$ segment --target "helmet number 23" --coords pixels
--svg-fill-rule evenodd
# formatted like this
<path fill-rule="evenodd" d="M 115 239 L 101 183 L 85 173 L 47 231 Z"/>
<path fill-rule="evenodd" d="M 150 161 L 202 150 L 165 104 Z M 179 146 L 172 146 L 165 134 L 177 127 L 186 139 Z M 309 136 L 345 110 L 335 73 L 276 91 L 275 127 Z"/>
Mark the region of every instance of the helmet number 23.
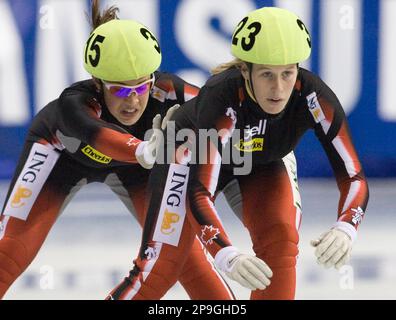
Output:
<path fill-rule="evenodd" d="M 261 23 L 257 22 L 253 22 L 245 28 L 251 31 L 248 36 L 248 38 L 244 36 L 241 40 L 241 46 L 243 50 L 248 51 L 252 49 L 254 45 L 256 38 L 257 34 L 260 32 L 261 28 Z M 239 40 L 237 36 L 244 27 L 248 21 L 248 17 L 245 17 L 239 24 L 239 26 L 234 35 L 232 40 L 232 44 L 234 45 L 238 45 Z M 246 40 L 249 39 L 249 41 Z"/>
<path fill-rule="evenodd" d="M 89 61 L 92 66 L 95 67 L 99 64 L 100 56 L 100 48 L 98 44 L 98 43 L 102 43 L 105 39 L 105 37 L 97 34 L 91 44 L 92 37 L 96 34 L 92 34 L 90 38 L 88 39 L 85 51 L 85 62 L 87 63 L 89 57 Z M 92 54 L 88 55 L 88 48 L 89 46 L 89 51 L 95 51 L 95 56 L 94 58 Z"/>
<path fill-rule="evenodd" d="M 298 18 L 297 23 L 299 27 L 303 32 L 304 30 L 307 35 L 308 36 L 306 40 L 307 40 L 308 45 L 311 49 L 311 44 L 310 35 L 304 23 L 299 19 Z"/>
<path fill-rule="evenodd" d="M 158 41 L 157 40 L 152 33 L 148 30 L 144 28 L 142 28 L 141 27 L 140 32 L 143 36 L 145 39 L 149 40 L 150 37 L 155 43 L 154 47 L 158 53 L 162 53 L 161 52 Z"/>

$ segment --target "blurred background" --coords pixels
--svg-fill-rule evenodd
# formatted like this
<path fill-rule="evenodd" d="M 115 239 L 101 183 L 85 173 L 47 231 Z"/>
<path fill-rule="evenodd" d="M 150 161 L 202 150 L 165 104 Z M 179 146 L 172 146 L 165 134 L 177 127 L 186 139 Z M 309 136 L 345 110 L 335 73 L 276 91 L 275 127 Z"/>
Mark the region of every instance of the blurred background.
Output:
<path fill-rule="evenodd" d="M 231 59 L 229 44 L 233 28 L 247 12 L 262 6 L 277 6 L 287 8 L 297 13 L 309 28 L 312 37 L 313 55 L 303 66 L 318 74 L 334 90 L 347 113 L 355 145 L 369 180 L 370 192 L 369 206 L 354 249 L 351 265 L 340 272 L 318 268 L 308 240 L 319 235 L 331 226 L 336 218 L 338 194 L 329 163 L 319 143 L 311 131 L 305 135 L 296 152 L 303 204 L 297 298 L 302 299 L 396 299 L 396 212 L 392 201 L 396 195 L 396 47 L 394 32 L 396 28 L 396 0 L 280 0 L 276 1 L 252 0 L 126 0 L 102 1 L 102 6 L 117 5 L 120 9 L 120 17 L 135 19 L 145 24 L 155 33 L 162 47 L 163 59 L 161 70 L 175 73 L 197 85 L 202 85 L 209 75 L 210 68 Z M 76 81 L 89 78 L 83 67 L 82 59 L 84 45 L 90 31 L 85 13 L 89 11 L 89 0 L 0 0 L 0 161 L 0 205 L 2 205 L 32 117 L 50 101 L 57 98 L 64 88 Z M 100 185 L 92 184 L 81 191 L 59 219 L 35 261 L 5 296 L 9 299 L 103 299 L 111 288 L 126 275 L 138 250 L 141 232 L 137 224 L 111 191 Z M 247 251 L 252 249 L 247 233 L 220 197 L 216 204 L 236 246 Z M 182 287 L 177 285 L 167 294 L 166 299 L 187 299 Z M 232 283 L 237 298 L 248 299 L 249 292 Z"/>

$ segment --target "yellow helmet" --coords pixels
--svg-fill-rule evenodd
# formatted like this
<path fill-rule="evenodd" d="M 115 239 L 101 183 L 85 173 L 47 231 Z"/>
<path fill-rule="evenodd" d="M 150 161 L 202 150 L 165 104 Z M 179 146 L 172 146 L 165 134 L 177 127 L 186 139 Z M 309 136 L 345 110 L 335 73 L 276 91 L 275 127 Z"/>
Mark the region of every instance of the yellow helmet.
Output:
<path fill-rule="evenodd" d="M 280 65 L 292 64 L 301 62 L 309 57 L 311 52 L 311 40 L 310 35 L 304 23 L 300 20 L 298 16 L 287 10 L 274 7 L 265 7 L 251 12 L 243 19 L 242 19 L 233 33 L 231 51 L 234 56 L 244 61 L 257 64 Z"/>
<path fill-rule="evenodd" d="M 110 81 L 122 81 L 135 80 L 148 75 L 157 70 L 161 62 L 161 52 L 159 44 L 154 36 L 144 25 L 132 20 L 121 20 L 115 19 L 101 25 L 94 30 L 87 41 L 84 52 L 84 66 L 87 72 L 93 76 L 100 79 Z"/>

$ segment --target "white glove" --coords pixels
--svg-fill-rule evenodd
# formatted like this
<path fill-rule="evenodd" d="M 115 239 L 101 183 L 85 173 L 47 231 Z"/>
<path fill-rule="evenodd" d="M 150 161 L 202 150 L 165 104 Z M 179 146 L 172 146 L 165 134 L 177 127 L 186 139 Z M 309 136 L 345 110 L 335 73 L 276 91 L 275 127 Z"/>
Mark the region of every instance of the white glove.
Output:
<path fill-rule="evenodd" d="M 345 264 L 349 261 L 353 242 L 351 236 L 344 231 L 337 228 L 332 228 L 331 230 L 321 235 L 319 239 L 313 240 L 311 241 L 311 245 L 316 248 L 315 253 L 317 260 L 318 264 L 322 265 L 326 268 L 334 267 L 337 269 L 339 269 Z"/>
<path fill-rule="evenodd" d="M 245 287 L 252 290 L 258 289 L 263 290 L 271 284 L 270 279 L 273 275 L 271 270 L 264 261 L 254 256 L 240 253 L 237 248 L 230 246 L 222 249 L 215 255 L 215 264 L 221 271 L 225 272 L 228 277 Z"/>
<path fill-rule="evenodd" d="M 161 129 L 163 130 L 167 127 L 167 123 L 174 113 L 181 105 L 177 104 L 168 109 L 168 110 L 161 124 L 161 115 L 157 114 L 153 119 L 152 124 L 153 133 L 151 137 L 148 141 L 144 141 L 140 143 L 136 150 L 135 156 L 140 165 L 146 169 L 151 169 L 155 162 L 157 154 L 158 149 L 161 145 L 163 137 Z"/>

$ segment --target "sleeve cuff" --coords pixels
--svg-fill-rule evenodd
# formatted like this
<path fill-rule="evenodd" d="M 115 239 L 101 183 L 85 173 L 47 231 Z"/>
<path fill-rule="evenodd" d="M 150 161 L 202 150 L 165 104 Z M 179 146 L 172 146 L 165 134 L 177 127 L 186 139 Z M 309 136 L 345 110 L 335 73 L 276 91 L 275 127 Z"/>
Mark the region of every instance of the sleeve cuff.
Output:
<path fill-rule="evenodd" d="M 227 246 L 227 247 L 220 249 L 215 256 L 215 264 L 221 271 L 226 272 L 230 272 L 228 264 L 229 260 L 230 261 L 236 256 L 240 254 L 239 250 L 235 247 L 231 246 Z"/>
<path fill-rule="evenodd" d="M 351 238 L 352 242 L 353 243 L 354 243 L 357 237 L 357 232 L 356 230 L 350 223 L 342 221 L 337 221 L 332 227 L 340 230 L 344 232 Z"/>
<path fill-rule="evenodd" d="M 148 141 L 141 141 L 138 145 L 136 149 L 135 154 L 136 158 L 140 157 L 144 157 L 144 153 L 145 145 L 146 145 Z"/>
<path fill-rule="evenodd" d="M 135 156 L 139 164 L 146 169 L 150 169 L 154 166 L 155 158 L 148 152 L 147 143 L 149 143 L 149 141 L 143 141 L 141 142 L 140 142 L 136 149 L 135 154 Z"/>

